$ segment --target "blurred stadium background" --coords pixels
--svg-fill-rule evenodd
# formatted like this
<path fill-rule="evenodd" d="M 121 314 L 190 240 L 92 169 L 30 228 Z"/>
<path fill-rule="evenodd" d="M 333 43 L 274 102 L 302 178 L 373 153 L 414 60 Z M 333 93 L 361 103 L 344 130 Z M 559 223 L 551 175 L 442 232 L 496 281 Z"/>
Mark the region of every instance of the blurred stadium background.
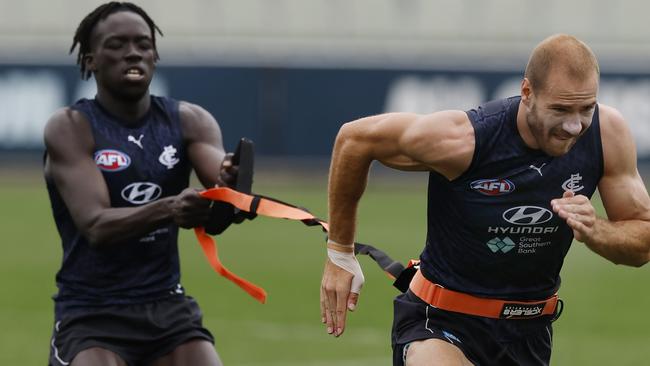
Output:
<path fill-rule="evenodd" d="M 157 41 L 161 59 L 152 92 L 198 103 L 210 111 L 221 124 L 227 149 L 232 149 L 241 135 L 255 140 L 258 156 L 255 191 L 307 206 L 316 214 L 325 218 L 327 164 L 334 136 L 342 123 L 366 115 L 392 111 L 425 112 L 447 108 L 464 109 L 490 99 L 517 94 L 521 76 L 531 48 L 548 35 L 559 32 L 574 34 L 592 46 L 602 65 L 600 101 L 619 108 L 632 126 L 642 164 L 650 157 L 650 45 L 647 19 L 650 3 L 638 0 L 615 2 L 600 0 L 549 1 L 333 0 L 190 0 L 182 2 L 153 0 L 136 2 L 150 14 L 166 35 Z M 80 98 L 94 96 L 94 81 L 80 81 L 75 55 L 67 55 L 78 22 L 102 1 L 0 1 L 0 220 L 3 234 L 0 276 L 3 293 L 0 299 L 0 365 L 37 365 L 45 363 L 52 323 L 52 295 L 61 252 L 40 172 L 42 129 L 51 112 Z M 189 231 L 181 237 L 184 284 L 202 305 L 207 325 L 215 334 L 219 351 L 227 365 L 390 365 L 391 300 L 395 293 L 383 274 L 368 259 L 361 259 L 368 279 L 358 312 L 351 316 L 349 331 L 338 341 L 326 335 L 318 319 L 318 289 L 324 256 L 321 233 L 298 224 L 261 218 L 234 228 L 218 238 L 223 261 L 238 273 L 267 288 L 270 302 L 262 306 L 211 272 Z M 563 273 L 566 310 L 555 326 L 554 365 L 638 365 L 650 363 L 649 270 L 617 267 L 576 244 L 570 253 Z M 361 210 L 359 240 L 377 244 L 402 261 L 418 255 L 424 240 L 426 174 L 398 174 L 376 166 Z"/>

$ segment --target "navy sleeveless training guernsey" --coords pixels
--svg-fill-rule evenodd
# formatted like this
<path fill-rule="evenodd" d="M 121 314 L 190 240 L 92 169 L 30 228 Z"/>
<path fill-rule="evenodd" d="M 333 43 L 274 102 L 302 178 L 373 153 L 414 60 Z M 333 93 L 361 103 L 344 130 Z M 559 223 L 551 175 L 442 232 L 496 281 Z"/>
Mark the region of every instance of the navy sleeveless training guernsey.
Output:
<path fill-rule="evenodd" d="M 48 178 L 47 183 L 56 225 L 62 239 L 63 253 L 62 265 L 56 277 L 58 293 L 55 297 L 57 319 L 64 311 L 81 307 L 114 304 L 140 303 L 161 298 L 174 293 L 181 293 L 179 262 L 177 243 L 178 227 L 173 223 L 163 225 L 144 236 L 106 248 L 92 248 L 76 228 L 65 204 L 61 198 L 54 183 Z M 91 126 L 95 144 L 94 159 L 108 187 L 112 207 L 129 207 L 141 205 L 164 197 L 179 194 L 189 183 L 190 166 L 186 154 L 181 128 L 177 100 L 152 96 L 150 109 L 144 117 L 135 124 L 127 124 L 111 114 L 95 100 L 82 99 L 70 107 L 83 113 Z"/>
<path fill-rule="evenodd" d="M 591 198 L 603 173 L 603 157 L 597 106 L 590 127 L 567 154 L 559 157 L 552 157 L 526 146 L 517 129 L 516 118 L 521 97 L 513 97 L 488 103 L 466 112 L 475 130 L 475 149 L 473 159 L 467 171 L 452 181 L 434 172 L 430 173 L 428 193 L 428 229 L 426 246 L 421 256 L 421 269 L 426 278 L 447 288 L 479 296 L 517 300 L 547 298 L 560 287 L 560 270 L 573 238 L 573 233 L 563 220 L 552 211 L 550 200 L 560 198 L 566 189 Z"/>

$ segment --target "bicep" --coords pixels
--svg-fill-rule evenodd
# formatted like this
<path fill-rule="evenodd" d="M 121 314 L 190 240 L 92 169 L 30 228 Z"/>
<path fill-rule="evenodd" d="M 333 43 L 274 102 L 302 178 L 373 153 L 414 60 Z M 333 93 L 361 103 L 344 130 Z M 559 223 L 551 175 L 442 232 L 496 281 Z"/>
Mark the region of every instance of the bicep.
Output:
<path fill-rule="evenodd" d="M 633 137 L 627 125 L 620 114 L 611 108 L 601 106 L 601 114 L 606 118 L 601 118 L 601 131 L 604 160 L 604 173 L 598 185 L 598 189 L 609 220 L 613 221 L 637 219 L 642 220 L 650 220 L 650 198 L 644 183 L 637 169 L 637 156 Z"/>
<path fill-rule="evenodd" d="M 196 174 L 204 187 L 212 187 L 216 184 L 220 183 L 220 167 L 225 155 L 220 128 L 216 120 L 205 110 L 195 105 L 184 103 L 181 113 L 183 128 L 183 133 L 186 140 L 189 159 Z"/>
<path fill-rule="evenodd" d="M 420 115 L 408 113 L 394 113 L 366 118 L 351 123 L 347 129 L 352 131 L 347 133 L 357 146 L 359 150 L 370 158 L 390 167 L 402 170 L 435 170 L 448 177 L 453 178 L 463 172 L 469 165 L 474 150 L 474 131 L 466 114 L 461 111 L 442 111 L 426 115 Z"/>
<path fill-rule="evenodd" d="M 47 174 L 54 182 L 60 195 L 65 203 L 76 226 L 83 231 L 90 227 L 102 209 L 110 207 L 110 196 L 105 182 L 92 157 L 92 147 L 94 143 L 88 125 L 83 121 L 64 118 L 48 122 L 45 132 L 45 141 L 47 152 Z"/>

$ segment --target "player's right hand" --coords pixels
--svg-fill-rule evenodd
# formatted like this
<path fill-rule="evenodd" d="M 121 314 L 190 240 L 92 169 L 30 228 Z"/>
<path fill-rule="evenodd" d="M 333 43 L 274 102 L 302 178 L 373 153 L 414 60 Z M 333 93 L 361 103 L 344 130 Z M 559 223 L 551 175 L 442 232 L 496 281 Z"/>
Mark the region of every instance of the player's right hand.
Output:
<path fill-rule="evenodd" d="M 572 229 L 575 239 L 584 243 L 588 243 L 593 239 L 597 232 L 596 225 L 597 225 L 596 212 L 588 197 L 581 195 L 577 195 L 573 192 L 569 190 L 564 192 L 562 198 L 554 199 L 551 202 L 553 211 L 561 218 L 565 220 L 568 226 Z"/>
<path fill-rule="evenodd" d="M 173 199 L 171 203 L 171 209 L 174 222 L 179 226 L 183 228 L 192 228 L 203 225 L 209 217 L 211 210 L 211 201 L 200 196 L 198 188 L 186 188 Z"/>

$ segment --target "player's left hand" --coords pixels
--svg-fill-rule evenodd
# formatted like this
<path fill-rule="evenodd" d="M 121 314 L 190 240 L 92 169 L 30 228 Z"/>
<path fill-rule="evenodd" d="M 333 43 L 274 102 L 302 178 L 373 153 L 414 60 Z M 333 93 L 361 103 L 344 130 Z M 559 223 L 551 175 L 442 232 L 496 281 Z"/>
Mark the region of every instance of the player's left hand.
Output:
<path fill-rule="evenodd" d="M 229 187 L 234 188 L 237 180 L 239 166 L 234 164 L 232 160 L 233 158 L 233 153 L 227 153 L 224 158 L 221 165 L 220 170 L 220 178 L 224 184 Z"/>
<path fill-rule="evenodd" d="M 596 217 L 595 210 L 589 199 L 583 195 L 576 195 L 571 191 L 565 191 L 562 198 L 554 199 L 551 202 L 552 209 L 558 216 L 565 220 L 568 226 L 573 230 L 574 238 L 579 241 L 586 242 L 593 237 L 595 231 Z"/>

